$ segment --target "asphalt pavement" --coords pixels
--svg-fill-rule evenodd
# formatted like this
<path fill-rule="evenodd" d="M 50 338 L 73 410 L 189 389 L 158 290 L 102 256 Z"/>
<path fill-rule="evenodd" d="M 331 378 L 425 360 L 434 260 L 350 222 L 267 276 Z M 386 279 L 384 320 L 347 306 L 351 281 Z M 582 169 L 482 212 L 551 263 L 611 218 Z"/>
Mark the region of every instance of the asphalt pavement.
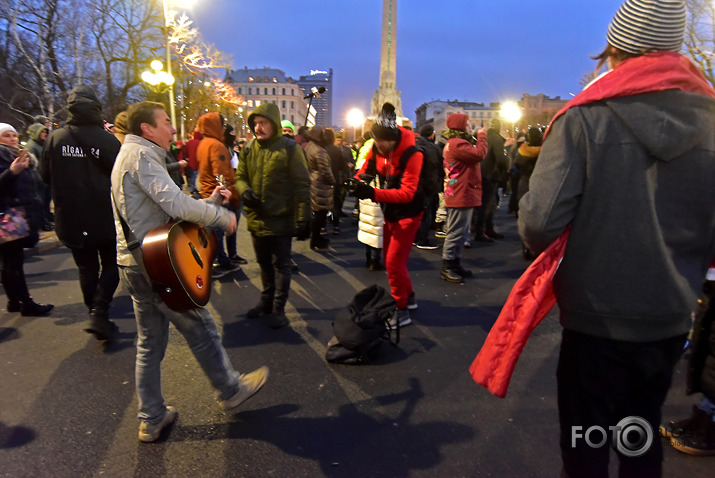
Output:
<path fill-rule="evenodd" d="M 0 477 L 219 477 L 550 477 L 559 476 L 560 464 L 555 372 L 561 332 L 555 309 L 533 333 L 518 364 L 506 399 L 496 398 L 472 381 L 468 370 L 518 275 L 529 265 L 523 260 L 514 217 L 499 208 L 495 225 L 507 238 L 492 244 L 476 244 L 465 252 L 462 263 L 476 274 L 461 286 L 440 281 L 441 250 L 412 250 L 409 267 L 419 307 L 412 315 L 415 324 L 402 330 L 400 346 L 383 345 L 373 363 L 359 366 L 331 365 L 323 359 L 333 317 L 359 290 L 374 283 L 387 287 L 386 273 L 367 271 L 353 218 L 343 218 L 339 236 L 328 229 L 331 246 L 328 251 L 311 251 L 307 242 L 294 242 L 294 259 L 301 269 L 294 276 L 287 311 L 291 326 L 276 331 L 259 320 L 246 319 L 244 313 L 257 302 L 261 282 L 243 217 L 239 226 L 239 254 L 250 260 L 239 272 L 216 281 L 209 307 L 220 325 L 226 350 L 238 371 L 246 372 L 267 364 L 272 372 L 264 389 L 230 416 L 220 411 L 213 392 L 182 337 L 173 328 L 161 378 L 167 403 L 176 406 L 180 418 L 153 444 L 138 443 L 134 382 L 135 326 L 130 297 L 120 285 L 110 312 L 121 330 L 117 342 L 105 346 L 81 330 L 86 314 L 70 252 L 56 243 L 28 255 L 25 270 L 35 300 L 56 304 L 51 317 L 26 318 L 17 313 L 0 312 Z M 715 466 L 715 457 L 690 457 L 665 446 L 664 476 L 710 477 Z M 684 396 L 685 360 L 681 360 L 664 411 L 664 418 L 684 418 L 698 398 Z M 613 477 L 618 461 L 612 453 Z"/>

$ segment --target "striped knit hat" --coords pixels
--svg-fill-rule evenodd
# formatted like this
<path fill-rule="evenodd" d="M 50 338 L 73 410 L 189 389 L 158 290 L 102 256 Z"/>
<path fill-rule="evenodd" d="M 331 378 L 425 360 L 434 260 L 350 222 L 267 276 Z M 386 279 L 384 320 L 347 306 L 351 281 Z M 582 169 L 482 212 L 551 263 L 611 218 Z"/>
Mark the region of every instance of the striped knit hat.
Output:
<path fill-rule="evenodd" d="M 610 45 L 631 54 L 641 54 L 647 51 L 660 51 L 664 50 L 679 51 L 682 46 L 686 22 L 686 8 L 683 0 L 626 0 L 616 13 L 608 29 L 607 40 Z"/>

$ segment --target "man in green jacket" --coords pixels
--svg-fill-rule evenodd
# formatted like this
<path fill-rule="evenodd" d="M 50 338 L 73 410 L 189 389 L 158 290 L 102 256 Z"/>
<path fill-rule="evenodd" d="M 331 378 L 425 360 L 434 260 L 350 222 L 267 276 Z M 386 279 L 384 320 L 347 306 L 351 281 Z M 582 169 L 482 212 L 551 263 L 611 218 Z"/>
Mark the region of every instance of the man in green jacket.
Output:
<path fill-rule="evenodd" d="M 295 234 L 298 240 L 309 239 L 311 218 L 310 199 L 310 177 L 303 149 L 294 141 L 283 136 L 279 108 L 271 103 L 264 103 L 255 109 L 246 119 L 255 138 L 241 150 L 236 176 L 236 187 L 242 199 L 247 218 L 247 228 L 251 234 L 257 261 L 261 269 L 262 290 L 259 303 L 246 313 L 249 318 L 265 317 L 270 328 L 281 328 L 289 323 L 285 310 L 291 278 L 291 240 Z"/>

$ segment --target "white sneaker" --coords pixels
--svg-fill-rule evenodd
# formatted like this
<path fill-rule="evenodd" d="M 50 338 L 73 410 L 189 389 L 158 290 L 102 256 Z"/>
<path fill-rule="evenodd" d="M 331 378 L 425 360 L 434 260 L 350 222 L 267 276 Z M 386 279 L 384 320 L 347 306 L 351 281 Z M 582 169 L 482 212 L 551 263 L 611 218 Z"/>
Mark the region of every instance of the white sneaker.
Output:
<path fill-rule="evenodd" d="M 415 294 L 411 294 L 413 295 L 408 296 L 407 309 L 410 310 L 414 310 L 418 309 L 418 303 L 417 305 Z"/>
<path fill-rule="evenodd" d="M 163 429 L 175 421 L 177 415 L 176 408 L 167 405 L 163 419 L 155 425 L 151 425 L 143 420 L 141 423 L 139 429 L 138 438 L 140 442 L 149 443 L 156 441 L 159 437 Z"/>
<path fill-rule="evenodd" d="M 399 325 L 400 328 L 412 324 L 412 321 L 410 317 L 408 309 L 396 309 L 396 310 L 389 322 L 390 329 L 397 329 Z"/>
<path fill-rule="evenodd" d="M 239 378 L 239 390 L 235 395 L 224 401 L 220 401 L 220 405 L 223 410 L 228 412 L 234 409 L 254 395 L 261 389 L 266 382 L 269 375 L 269 370 L 267 366 L 263 366 L 258 369 L 248 374 L 242 374 Z"/>

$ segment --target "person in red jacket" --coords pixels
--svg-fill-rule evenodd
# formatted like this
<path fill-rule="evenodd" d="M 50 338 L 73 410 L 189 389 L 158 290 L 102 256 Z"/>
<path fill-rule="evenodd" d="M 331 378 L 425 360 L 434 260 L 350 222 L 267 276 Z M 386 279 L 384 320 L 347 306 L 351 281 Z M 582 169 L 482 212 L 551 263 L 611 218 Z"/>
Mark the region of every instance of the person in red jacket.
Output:
<path fill-rule="evenodd" d="M 198 189 L 196 187 L 198 164 L 196 153 L 198 146 L 203 136 L 197 129 L 195 129 L 190 140 L 187 141 L 183 148 L 184 152 L 184 158 L 187 162 L 187 169 L 189 190 L 193 193 L 198 193 Z"/>
<path fill-rule="evenodd" d="M 422 218 L 423 210 L 423 197 L 418 188 L 423 159 L 423 154 L 416 149 L 414 133 L 397 125 L 395 109 L 392 104 L 385 102 L 371 129 L 375 141 L 373 149 L 368 153 L 365 161 L 355 177 L 359 179 L 366 174 L 378 178 L 382 188 L 373 188 L 363 181 L 359 181 L 353 193 L 358 199 L 370 199 L 376 202 L 386 204 L 384 211 L 383 252 L 384 260 L 392 295 L 396 302 L 397 309 L 390 322 L 392 328 L 402 327 L 412 323 L 408 310 L 418 308 L 407 268 L 409 254 Z"/>
<path fill-rule="evenodd" d="M 445 229 L 446 236 L 442 252 L 443 264 L 440 276 L 443 280 L 454 283 L 463 283 L 463 277 L 472 276 L 472 272 L 461 267 L 460 258 L 465 237 L 472 219 L 474 208 L 482 205 L 482 178 L 479 164 L 486 156 L 488 149 L 486 127 L 479 129 L 477 140 L 468 132 L 469 118 L 466 114 L 452 113 L 446 122 L 448 129 L 442 133 L 448 140 L 443 151 L 444 159 L 443 163 L 446 171 L 444 198 L 447 214 Z"/>

